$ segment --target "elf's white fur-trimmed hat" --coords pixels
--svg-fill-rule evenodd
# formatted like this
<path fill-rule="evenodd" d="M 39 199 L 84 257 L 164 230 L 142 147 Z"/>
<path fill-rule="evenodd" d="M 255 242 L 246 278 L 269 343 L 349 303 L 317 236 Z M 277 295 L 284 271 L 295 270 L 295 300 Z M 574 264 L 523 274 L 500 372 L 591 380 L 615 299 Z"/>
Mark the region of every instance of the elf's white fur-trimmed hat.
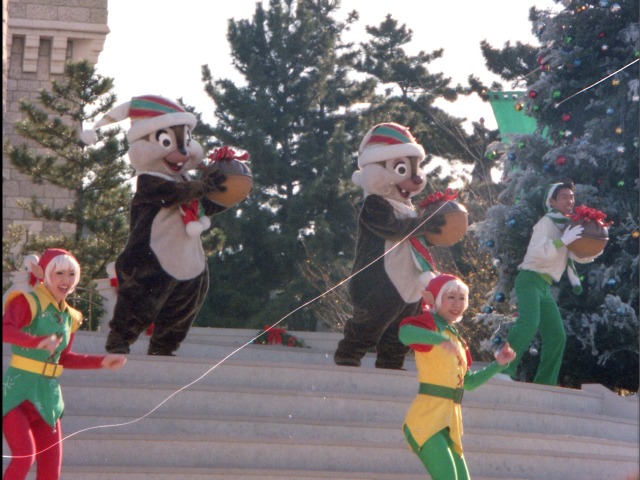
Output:
<path fill-rule="evenodd" d="M 425 158 L 425 152 L 423 147 L 417 143 L 407 127 L 394 123 L 381 123 L 371 128 L 364 137 L 360 145 L 358 152 L 358 166 L 361 167 L 368 164 L 387 160 L 400 157 L 418 157 L 419 162 Z"/>
<path fill-rule="evenodd" d="M 85 130 L 80 134 L 80 138 L 86 145 L 93 145 L 97 140 L 96 130 L 104 126 L 121 121 L 127 118 L 131 119 L 131 126 L 127 134 L 127 138 L 130 143 L 135 141 L 160 129 L 181 125 L 186 125 L 192 128 L 196 125 L 197 121 L 195 116 L 176 103 L 163 97 L 152 95 L 134 97 L 129 101 L 115 107 L 106 114 L 89 130 Z"/>
<path fill-rule="evenodd" d="M 553 195 L 556 191 L 562 184 L 563 183 L 555 183 L 550 185 L 545 193 L 544 201 L 544 205 L 547 211 L 552 209 L 550 202 L 551 199 Z"/>

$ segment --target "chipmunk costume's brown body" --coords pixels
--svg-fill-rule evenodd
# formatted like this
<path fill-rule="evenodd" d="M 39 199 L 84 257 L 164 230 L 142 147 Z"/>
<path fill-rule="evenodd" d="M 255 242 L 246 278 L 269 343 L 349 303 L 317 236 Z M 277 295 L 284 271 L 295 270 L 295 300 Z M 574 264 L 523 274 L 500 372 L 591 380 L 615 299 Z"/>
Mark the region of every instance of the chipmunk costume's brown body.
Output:
<path fill-rule="evenodd" d="M 349 291 L 353 307 L 353 316 L 346 322 L 343 339 L 339 343 L 333 359 L 337 365 L 359 366 L 361 359 L 371 347 L 376 347 L 377 353 L 376 368 L 401 369 L 408 349 L 398 339 L 399 322 L 405 317 L 416 315 L 420 309 L 422 291 L 435 273 L 419 270 L 408 240 L 402 241 L 408 236 L 420 236 L 427 232 L 437 232 L 445 220 L 439 215 L 422 224 L 424 219 L 418 217 L 410 198 L 423 190 L 426 184 L 420 165 L 425 156 L 424 151 L 405 127 L 391 123 L 375 125 L 367 134 L 360 147 L 358 162 L 359 168 L 351 179 L 365 190 L 365 200 L 359 216 L 353 273 L 359 272 L 350 280 Z"/>

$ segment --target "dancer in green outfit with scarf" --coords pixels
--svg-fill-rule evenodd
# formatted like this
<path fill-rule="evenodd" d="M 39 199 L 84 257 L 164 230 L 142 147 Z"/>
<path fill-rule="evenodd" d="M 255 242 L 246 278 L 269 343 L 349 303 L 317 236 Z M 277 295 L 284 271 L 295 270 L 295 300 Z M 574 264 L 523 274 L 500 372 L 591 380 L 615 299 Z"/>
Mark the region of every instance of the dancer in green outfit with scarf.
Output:
<path fill-rule="evenodd" d="M 569 216 L 574 210 L 574 183 L 568 182 L 551 184 L 547 191 L 544 200 L 547 212 L 535 226 L 522 264 L 518 267 L 520 271 L 515 281 L 515 291 L 517 298 L 518 316 L 512 327 L 508 336 L 508 342 L 516 353 L 516 361 L 512 362 L 504 373 L 514 376 L 523 352 L 528 347 L 535 335 L 539 332 L 542 344 L 540 362 L 533 382 L 556 386 L 566 341 L 566 335 L 561 315 L 550 289 L 553 282 L 558 282 L 565 270 L 573 287 L 573 293 L 579 295 L 583 291 L 573 262 L 588 263 L 596 257 L 575 259 L 566 247 L 582 235 L 583 226 L 568 227 Z"/>

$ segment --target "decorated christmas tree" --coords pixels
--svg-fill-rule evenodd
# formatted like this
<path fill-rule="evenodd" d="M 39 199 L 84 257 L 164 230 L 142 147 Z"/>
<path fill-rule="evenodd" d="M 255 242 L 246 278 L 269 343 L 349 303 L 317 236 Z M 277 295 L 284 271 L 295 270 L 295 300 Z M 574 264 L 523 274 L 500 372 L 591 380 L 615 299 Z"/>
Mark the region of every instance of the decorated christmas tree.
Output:
<path fill-rule="evenodd" d="M 537 62 L 518 84 L 523 93 L 513 100 L 513 109 L 522 110 L 537 121 L 537 129 L 530 135 L 512 135 L 490 145 L 486 154 L 501 160 L 505 189 L 499 198 L 499 203 L 488 210 L 486 220 L 474 226 L 474 232 L 482 247 L 490 251 L 500 278 L 487 295 L 487 302 L 477 320 L 506 331 L 516 312 L 516 299 L 513 290 L 514 281 L 528 245 L 533 226 L 544 213 L 542 196 L 550 184 L 571 179 L 576 185 L 575 194 L 577 213 L 593 223 L 608 226 L 608 241 L 603 252 L 594 262 L 576 267 L 583 291 L 576 296 L 566 275 L 552 286 L 567 331 L 567 341 L 559 382 L 561 386 L 578 387 L 584 383 L 601 383 L 618 391 L 638 391 L 638 249 L 640 233 L 638 223 L 638 175 L 639 57 L 638 0 L 562 1 L 563 9 L 554 11 L 531 10 L 530 19 L 540 44 L 536 56 Z M 539 338 L 523 356 L 517 376 L 521 380 L 531 380 L 539 359 Z M 514 71 L 506 66 L 488 65 L 497 73 Z"/>

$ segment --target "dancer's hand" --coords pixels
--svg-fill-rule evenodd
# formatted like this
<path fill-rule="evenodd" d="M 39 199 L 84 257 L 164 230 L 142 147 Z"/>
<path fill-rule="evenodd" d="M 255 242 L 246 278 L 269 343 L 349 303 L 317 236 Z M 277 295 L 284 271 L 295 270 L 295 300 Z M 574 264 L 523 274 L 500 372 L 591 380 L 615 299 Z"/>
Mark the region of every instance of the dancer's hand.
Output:
<path fill-rule="evenodd" d="M 447 340 L 439 344 L 446 350 L 446 351 L 453 354 L 457 354 L 458 352 L 458 347 L 456 343 L 452 340 Z"/>
<path fill-rule="evenodd" d="M 110 369 L 115 371 L 122 367 L 126 363 L 127 359 L 125 355 L 117 354 L 107 354 L 104 358 L 102 362 L 102 368 Z"/>
<path fill-rule="evenodd" d="M 496 362 L 500 365 L 505 365 L 509 363 L 515 359 L 516 355 L 514 350 L 510 346 L 508 342 L 495 354 Z"/>
<path fill-rule="evenodd" d="M 41 349 L 47 350 L 50 355 L 53 355 L 60 344 L 62 340 L 62 337 L 59 337 L 53 334 L 40 341 L 36 348 Z"/>

